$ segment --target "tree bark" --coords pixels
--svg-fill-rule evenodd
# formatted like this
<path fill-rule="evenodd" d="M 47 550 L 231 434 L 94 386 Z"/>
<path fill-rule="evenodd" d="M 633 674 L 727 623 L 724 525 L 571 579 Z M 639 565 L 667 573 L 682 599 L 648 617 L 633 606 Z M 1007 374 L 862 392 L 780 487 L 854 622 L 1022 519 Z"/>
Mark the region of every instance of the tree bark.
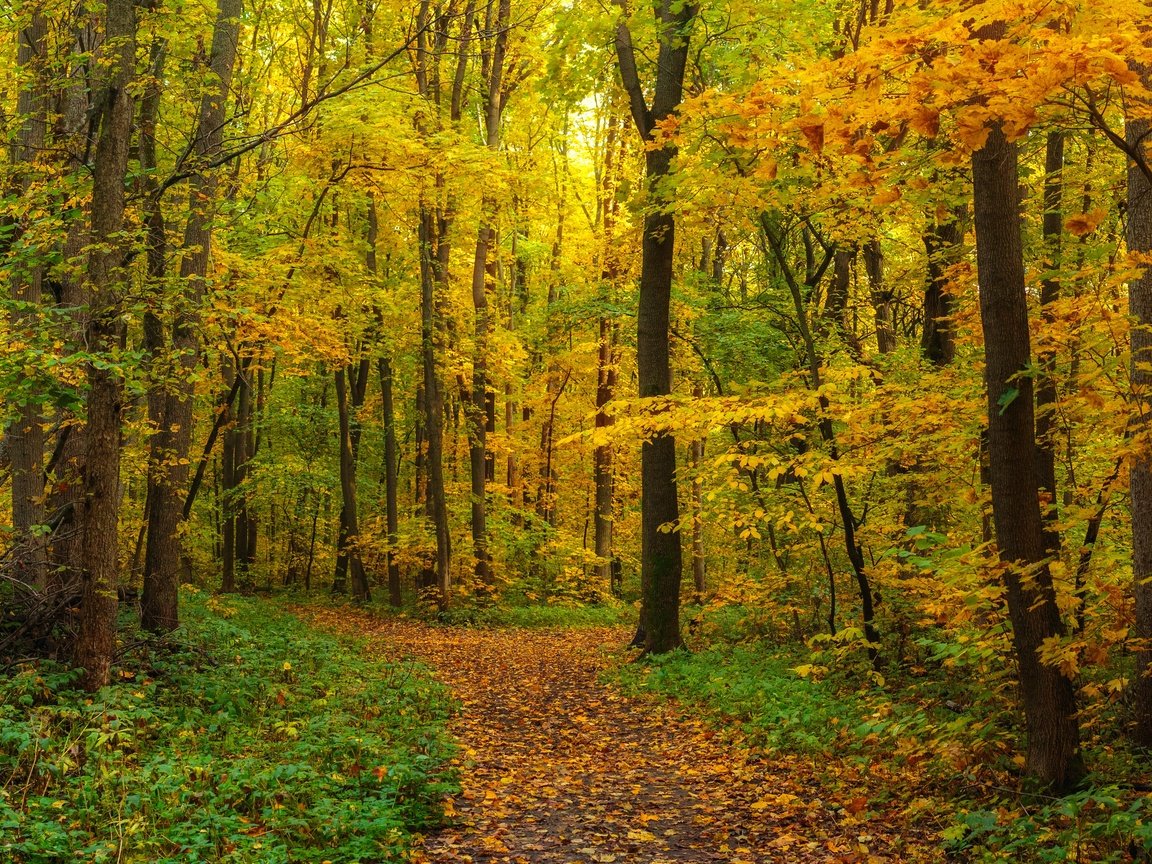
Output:
<path fill-rule="evenodd" d="M 242 0 L 219 0 L 208 65 L 209 83 L 201 98 L 195 136 L 191 149 L 195 173 L 189 182 L 190 200 L 183 241 L 184 252 L 180 272 L 183 295 L 171 327 L 172 380 L 156 382 L 153 386 L 163 388 L 163 409 L 152 460 L 157 467 L 150 475 L 148 531 L 141 610 L 141 626 L 155 632 L 166 632 L 178 627 L 178 591 L 182 545 L 179 534 L 189 471 L 195 389 L 195 368 L 200 355 L 199 310 L 207 289 L 206 280 L 211 252 L 212 224 L 218 186 L 217 172 L 199 167 L 220 153 L 226 122 L 226 104 L 236 56 Z"/>
<path fill-rule="evenodd" d="M 135 70 L 136 26 L 133 0 L 107 0 L 104 13 L 107 72 L 99 116 L 99 132 L 95 154 L 90 209 L 90 236 L 97 242 L 88 252 L 87 272 L 90 294 L 90 312 L 85 334 L 89 350 L 106 357 L 118 349 L 121 341 L 125 249 L 119 235 L 124 225 L 125 185 L 133 118 L 132 84 Z M 92 692 L 108 683 L 114 649 L 117 602 L 117 554 L 120 494 L 119 486 L 123 397 L 123 379 L 114 364 L 88 362 L 87 442 L 83 472 L 84 494 L 81 511 L 83 560 L 80 622 L 74 660 L 83 671 L 82 686 Z"/>
<path fill-rule="evenodd" d="M 884 260 L 882 248 L 878 239 L 872 239 L 864 245 L 862 250 L 874 313 L 877 346 L 880 354 L 888 354 L 896 349 L 896 339 L 892 316 L 892 293 L 885 283 L 884 274 Z"/>
<path fill-rule="evenodd" d="M 21 582 L 42 591 L 49 581 L 46 539 L 34 529 L 45 523 L 44 489 L 44 457 L 46 442 L 41 408 L 34 392 L 27 392 L 18 402 L 15 418 L 6 433 L 11 469 L 12 526 L 17 548 L 13 561 L 15 575 Z M 28 194 L 32 185 L 33 167 L 46 143 L 47 115 L 45 75 L 47 20 L 42 8 L 38 4 L 31 9 L 29 23 L 20 27 L 17 36 L 17 65 L 31 80 L 19 90 L 16 109 L 19 126 L 8 151 L 14 172 L 13 192 L 19 197 Z M 24 226 L 16 222 L 6 252 L 12 269 L 11 290 L 15 306 L 9 321 L 12 333 L 33 335 L 38 331 L 44 269 L 38 262 L 22 263 L 17 256 L 10 257 Z"/>
<path fill-rule="evenodd" d="M 948 267 L 953 263 L 962 244 L 962 234 L 958 214 L 952 213 L 945 221 L 937 221 L 926 231 L 923 240 L 927 257 L 927 277 L 923 302 L 924 316 L 921 343 L 921 350 L 926 359 L 938 368 L 949 365 L 955 357 L 955 340 L 951 317 L 953 313 L 953 299 L 949 291 Z"/>
<path fill-rule="evenodd" d="M 364 603 L 370 600 L 370 591 L 357 544 L 359 540 L 358 505 L 356 485 L 356 455 L 354 451 L 346 370 L 339 367 L 334 374 L 337 400 L 339 435 L 339 462 L 342 505 L 340 520 L 340 547 L 338 551 L 345 561 L 346 570 L 350 578 L 353 598 Z M 338 587 L 334 581 L 333 591 L 343 590 L 343 586 Z"/>
<path fill-rule="evenodd" d="M 436 215 L 425 206 L 420 214 L 421 298 L 421 329 L 424 402 L 424 428 L 426 443 L 425 467 L 428 487 L 426 501 L 436 540 L 435 578 L 438 591 L 438 602 L 442 609 L 448 605 L 450 581 L 450 541 L 443 472 L 442 429 L 443 404 L 436 360 L 436 324 L 435 291 L 439 266 L 437 251 L 433 247 Z"/>
<path fill-rule="evenodd" d="M 1131 340 L 1131 381 L 1137 400 L 1132 434 L 1145 442 L 1131 463 L 1129 487 L 1132 523 L 1133 567 L 1133 592 L 1136 606 L 1133 636 L 1141 647 L 1136 650 L 1136 666 L 1132 689 L 1134 716 L 1134 739 L 1143 746 L 1152 747 L 1152 582 L 1152 458 L 1149 454 L 1147 437 L 1152 423 L 1150 408 L 1152 399 L 1152 268 L 1145 268 L 1139 277 L 1129 284 L 1129 311 L 1132 319 Z M 1129 252 L 1152 253 L 1152 184 L 1134 161 L 1128 165 L 1127 188 L 1127 244 Z M 1147 154 L 1152 125 L 1148 120 L 1131 118 L 1126 123 L 1126 141 L 1135 152 Z"/>
<path fill-rule="evenodd" d="M 985 349 L 988 416 L 988 450 L 994 524 L 1004 581 L 1028 740 L 1026 773 L 1048 788 L 1065 791 L 1075 785 L 1084 775 L 1073 685 L 1058 669 L 1041 662 L 1039 651 L 1045 641 L 1063 634 L 1046 553 L 1035 470 L 1019 470 L 1034 465 L 1036 448 L 1032 378 L 1025 374 L 1031 360 L 1019 206 L 1017 149 L 997 124 L 990 129 L 986 144 L 973 155 L 973 190 L 980 303 Z"/>
<path fill-rule="evenodd" d="M 679 616 L 682 557 L 676 478 L 676 446 L 672 434 L 661 434 L 643 442 L 641 454 L 642 592 L 641 626 L 644 630 L 644 650 L 654 654 L 670 651 L 681 644 Z M 675 219 L 660 206 L 667 193 L 662 187 L 671 170 L 676 147 L 669 145 L 645 150 L 645 174 L 650 207 L 644 218 L 637 327 L 637 353 L 639 397 L 650 398 L 668 395 L 671 389 L 669 346 L 670 305 L 675 241 Z M 631 34 L 624 20 L 617 25 L 615 44 L 621 77 L 637 130 L 645 143 L 652 141 L 656 124 L 673 114 L 680 105 L 692 26 L 698 9 L 693 3 L 662 0 L 654 7 L 660 36 L 652 103 L 647 102 L 639 76 Z"/>
<path fill-rule="evenodd" d="M 1056 472 L 1055 414 L 1058 398 L 1056 375 L 1057 354 L 1055 344 L 1045 336 L 1040 341 L 1037 352 L 1038 370 L 1035 387 L 1036 412 L 1035 423 L 1036 452 L 1035 467 L 1042 508 L 1045 551 L 1050 556 L 1059 555 L 1061 540 L 1056 523 L 1059 517 Z M 1048 132 L 1046 140 L 1045 176 L 1043 193 L 1044 209 L 1042 228 L 1045 256 L 1044 267 L 1046 274 L 1040 285 L 1041 316 L 1047 328 L 1055 323 L 1053 307 L 1060 297 L 1060 278 L 1053 273 L 1060 265 L 1062 224 L 1062 191 L 1064 155 L 1064 134 L 1060 131 Z"/>

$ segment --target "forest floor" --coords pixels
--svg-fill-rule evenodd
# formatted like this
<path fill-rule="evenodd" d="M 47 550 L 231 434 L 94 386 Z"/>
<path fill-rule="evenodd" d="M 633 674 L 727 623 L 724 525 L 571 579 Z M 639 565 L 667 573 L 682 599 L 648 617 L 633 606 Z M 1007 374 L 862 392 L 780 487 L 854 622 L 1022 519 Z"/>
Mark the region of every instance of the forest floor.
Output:
<path fill-rule="evenodd" d="M 636 864 L 803 862 L 886 862 L 939 861 L 942 856 L 931 828 L 916 826 L 890 788 L 874 797 L 880 779 L 843 767 L 832 754 L 825 760 L 758 752 L 673 701 L 624 695 L 601 680 L 630 634 L 615 628 L 520 629 L 472 629 L 432 626 L 410 620 L 377 618 L 361 612 L 311 609 L 304 613 L 315 622 L 367 638 L 368 649 L 395 658 L 408 655 L 430 664 L 462 704 L 452 728 L 460 747 L 461 794 L 445 804 L 450 826 L 424 839 L 412 860 L 432 864 L 455 862 L 530 864 L 577 862 Z"/>

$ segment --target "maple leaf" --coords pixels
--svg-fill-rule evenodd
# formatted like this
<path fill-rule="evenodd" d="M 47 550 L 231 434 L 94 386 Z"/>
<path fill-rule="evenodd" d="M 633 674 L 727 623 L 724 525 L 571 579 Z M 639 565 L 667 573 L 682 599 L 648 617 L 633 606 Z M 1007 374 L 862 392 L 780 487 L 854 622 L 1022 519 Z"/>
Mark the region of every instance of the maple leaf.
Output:
<path fill-rule="evenodd" d="M 1102 208 L 1097 208 L 1089 212 L 1070 215 L 1065 221 L 1064 226 L 1067 231 L 1077 237 L 1083 237 L 1093 232 L 1107 216 L 1107 211 Z"/>

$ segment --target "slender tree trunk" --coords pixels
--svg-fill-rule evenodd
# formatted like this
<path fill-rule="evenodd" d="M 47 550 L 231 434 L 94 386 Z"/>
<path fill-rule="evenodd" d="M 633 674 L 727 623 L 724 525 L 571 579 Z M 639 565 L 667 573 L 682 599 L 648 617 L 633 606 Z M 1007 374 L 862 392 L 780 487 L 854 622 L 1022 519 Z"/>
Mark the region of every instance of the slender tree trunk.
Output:
<path fill-rule="evenodd" d="M 647 653 L 664 653 L 681 645 L 679 618 L 682 559 L 676 479 L 676 446 L 672 434 L 660 434 L 643 443 L 641 452 L 642 594 L 641 626 L 644 631 L 644 648 Z M 658 206 L 664 194 L 660 186 L 670 173 L 675 147 L 667 145 L 645 151 L 646 183 L 652 207 L 644 218 L 637 327 L 637 360 L 640 398 L 660 397 L 670 393 L 669 328 L 676 222 L 671 214 Z M 661 0 L 655 7 L 659 36 L 659 48 L 651 107 L 639 78 L 630 30 L 622 19 L 617 26 L 615 44 L 622 80 L 641 140 L 651 142 L 656 124 L 676 112 L 681 100 L 691 32 L 697 9 L 690 3 Z"/>
<path fill-rule="evenodd" d="M 235 488 L 236 436 L 234 426 L 234 410 L 229 403 L 224 409 L 224 422 L 227 429 L 222 445 L 220 480 L 221 480 L 222 546 L 222 569 L 221 592 L 230 593 L 236 591 L 235 562 Z M 240 376 L 232 382 L 238 392 L 240 385 Z"/>
<path fill-rule="evenodd" d="M 488 297 L 490 270 L 488 263 L 490 247 L 495 244 L 496 232 L 494 226 L 495 199 L 486 195 L 482 205 L 482 219 L 478 228 L 472 279 L 472 296 L 474 308 L 474 343 L 472 388 L 469 413 L 469 445 L 471 500 L 471 525 L 476 578 L 479 585 L 491 588 L 492 578 L 487 530 L 486 483 L 490 469 L 487 448 L 487 436 L 491 403 L 487 375 L 487 360 L 490 326 Z M 498 152 L 500 141 L 500 123 L 506 95 L 503 90 L 503 78 L 510 17 L 510 0 L 499 0 L 495 20 L 491 19 L 493 3 L 488 4 L 486 35 L 491 37 L 491 47 L 483 50 L 482 59 L 485 73 L 485 144 L 492 153 Z"/>
<path fill-rule="evenodd" d="M 883 252 L 879 240 L 873 239 L 863 246 L 863 255 L 874 312 L 877 346 L 880 354 L 889 354 L 896 349 L 896 339 L 892 317 L 892 300 L 891 291 L 886 284 L 884 276 L 884 261 Z"/>
<path fill-rule="evenodd" d="M 1041 662 L 1039 652 L 1045 640 L 1062 635 L 1063 630 L 1048 567 L 1035 471 L 1019 468 L 1034 465 L 1036 449 L 1032 379 L 1024 373 L 1031 362 L 1019 205 L 1017 147 L 1007 140 L 999 124 L 991 127 L 986 144 L 973 155 L 973 191 L 981 315 L 984 336 L 988 401 L 988 450 L 995 530 L 1004 579 L 1028 739 L 1027 771 L 1033 778 L 1051 789 L 1064 790 L 1073 787 L 1083 776 L 1073 683 L 1054 667 Z"/>
<path fill-rule="evenodd" d="M 1058 398 L 1056 375 L 1056 346 L 1046 335 L 1039 342 L 1037 357 L 1039 373 L 1035 385 L 1036 414 L 1035 419 L 1036 456 L 1035 463 L 1039 493 L 1041 497 L 1045 551 L 1051 556 L 1059 554 L 1061 542 L 1059 530 L 1056 525 L 1059 515 L 1057 494 L 1056 465 L 1055 416 Z M 1043 200 L 1044 204 L 1042 231 L 1045 250 L 1044 268 L 1049 274 L 1041 282 L 1041 314 L 1047 329 L 1055 324 L 1054 305 L 1060 298 L 1060 278 L 1051 274 L 1060 266 L 1062 223 L 1062 193 L 1064 154 L 1064 134 L 1058 130 L 1047 134 Z"/>
<path fill-rule="evenodd" d="M 1132 634 L 1141 647 L 1136 651 L 1136 667 L 1132 688 L 1135 741 L 1146 747 L 1152 747 L 1152 582 L 1152 461 L 1146 442 L 1131 463 L 1129 488 L 1132 522 L 1133 570 L 1133 592 L 1135 599 L 1135 620 Z M 1132 320 L 1131 339 L 1131 380 L 1137 401 L 1132 434 L 1146 438 L 1152 425 L 1150 406 L 1152 393 L 1152 267 L 1147 267 L 1129 286 L 1129 309 Z M 1134 162 L 1128 165 L 1127 187 L 1127 244 L 1129 252 L 1152 253 L 1152 185 L 1138 165 Z M 1147 161 L 1152 124 L 1144 118 L 1129 118 L 1126 124 L 1127 144 Z"/>
<path fill-rule="evenodd" d="M 443 473 L 442 432 L 443 405 L 436 359 L 436 321 L 435 290 L 438 280 L 439 257 L 433 247 L 433 239 L 436 233 L 435 214 L 425 207 L 420 218 L 422 355 L 425 412 L 426 464 L 428 483 L 427 503 L 436 539 L 435 577 L 438 590 L 438 603 L 443 608 L 449 604 L 450 542 Z"/>
<path fill-rule="evenodd" d="M 119 348 L 122 333 L 123 263 L 124 251 L 120 237 L 124 221 L 125 185 L 133 118 L 132 84 L 135 68 L 136 24 L 133 0 L 108 0 L 104 12 L 107 80 L 104 84 L 92 181 L 90 236 L 98 242 L 88 254 L 87 273 L 91 299 L 86 338 L 90 351 L 107 356 Z M 107 684 L 114 650 L 118 568 L 119 485 L 123 399 L 123 381 L 114 364 L 88 363 L 87 440 L 84 469 L 84 498 L 82 508 L 83 560 L 80 626 L 75 651 L 75 664 L 84 670 L 82 685 L 91 692 Z"/>
<path fill-rule="evenodd" d="M 6 433 L 11 469 L 12 526 L 18 550 L 13 560 L 16 578 L 40 591 L 48 585 L 48 564 L 45 538 L 33 529 L 45 523 L 44 489 L 44 456 L 46 443 L 41 408 L 34 398 L 26 398 L 17 405 L 16 416 Z M 18 197 L 27 194 L 32 185 L 33 167 L 45 145 L 47 128 L 45 80 L 47 19 L 38 4 L 32 8 L 29 22 L 17 34 L 17 65 L 31 80 L 19 90 L 16 108 L 19 126 L 10 148 L 10 158 L 15 174 L 13 190 Z M 12 298 L 16 303 L 9 322 L 12 334 L 34 334 L 39 327 L 43 269 L 39 263 L 25 263 L 13 256 L 10 260 Z M 17 242 L 23 226 L 16 222 L 10 240 L 4 244 L 10 248 Z"/>
<path fill-rule="evenodd" d="M 364 603 L 370 600 L 370 591 L 357 544 L 359 540 L 358 507 L 356 484 L 356 460 L 353 447 L 349 397 L 345 370 L 341 368 L 334 372 L 340 435 L 339 458 L 342 505 L 341 511 L 340 554 L 344 557 L 350 578 L 353 598 Z M 338 588 L 334 582 L 334 592 Z"/>
<path fill-rule="evenodd" d="M 707 591 L 706 566 L 703 537 L 703 487 L 699 472 L 705 456 L 705 438 L 699 438 L 690 442 L 688 464 L 694 472 L 691 483 L 692 541 L 692 561 L 695 596 L 696 603 L 703 603 Z"/>
<path fill-rule="evenodd" d="M 949 219 L 935 222 L 925 234 L 923 240 L 927 256 L 927 276 L 924 298 L 924 318 L 921 342 L 921 352 L 932 364 L 938 367 L 949 365 L 955 357 L 955 340 L 951 317 L 953 313 L 953 299 L 949 291 L 948 269 L 955 259 L 962 245 L 962 234 L 958 214 L 953 213 Z"/>
<path fill-rule="evenodd" d="M 612 594 L 619 596 L 623 587 L 616 583 L 615 575 L 618 569 L 613 566 L 614 486 L 614 453 L 612 444 L 606 441 L 596 445 L 593 456 L 595 496 L 594 525 L 594 544 L 597 561 L 597 574 L 599 582 L 609 585 Z M 599 355 L 598 359 L 595 428 L 604 431 L 613 426 L 614 418 L 605 408 L 614 397 L 616 381 L 615 325 L 612 319 L 602 315 L 599 322 Z"/>
<path fill-rule="evenodd" d="M 392 606 L 398 607 L 402 604 L 400 571 L 396 555 L 396 546 L 398 542 L 398 509 L 397 446 L 393 392 L 393 374 L 390 358 L 383 356 L 378 361 L 384 428 L 384 445 L 386 512 L 388 550 L 386 555 L 389 601 Z"/>
<path fill-rule="evenodd" d="M 141 610 L 142 627 L 163 633 L 178 627 L 178 587 L 180 579 L 181 543 L 179 532 L 189 471 L 195 389 L 194 370 L 200 354 L 199 309 L 204 299 L 211 248 L 212 220 L 218 185 L 217 173 L 199 166 L 217 155 L 222 145 L 226 118 L 225 109 L 236 56 L 242 0 L 220 0 L 208 64 L 211 83 L 202 96 L 192 153 L 197 172 L 190 180 L 189 213 L 184 234 L 184 253 L 180 273 L 184 293 L 172 324 L 173 381 L 156 382 L 163 392 L 163 411 L 158 438 L 167 451 L 155 454 L 163 467 L 149 474 L 151 502 Z"/>

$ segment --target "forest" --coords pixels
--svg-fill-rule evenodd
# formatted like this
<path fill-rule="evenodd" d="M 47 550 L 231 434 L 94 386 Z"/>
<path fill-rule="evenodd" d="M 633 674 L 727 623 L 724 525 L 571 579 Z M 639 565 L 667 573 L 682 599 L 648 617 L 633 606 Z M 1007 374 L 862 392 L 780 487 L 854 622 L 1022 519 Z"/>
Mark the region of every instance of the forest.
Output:
<path fill-rule="evenodd" d="M 2 0 L 0 50 L 0 860 L 7 862 L 729 862 L 1150 862 L 1152 853 L 1152 6 L 1145 0 Z"/>

